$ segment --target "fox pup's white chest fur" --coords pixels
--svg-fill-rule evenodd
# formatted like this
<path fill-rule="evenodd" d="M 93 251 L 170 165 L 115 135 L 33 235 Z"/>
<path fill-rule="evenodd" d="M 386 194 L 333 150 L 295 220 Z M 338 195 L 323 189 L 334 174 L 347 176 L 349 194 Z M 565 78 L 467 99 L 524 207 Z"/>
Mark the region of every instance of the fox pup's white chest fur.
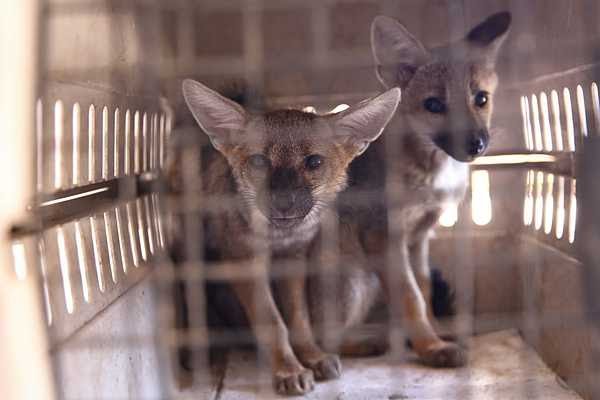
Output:
<path fill-rule="evenodd" d="M 432 185 L 433 190 L 439 194 L 439 196 L 445 198 L 446 201 L 455 202 L 460 200 L 467 185 L 468 174 L 469 170 L 468 164 L 457 161 L 450 157 L 446 157 L 446 159 L 435 173 L 434 173 Z"/>

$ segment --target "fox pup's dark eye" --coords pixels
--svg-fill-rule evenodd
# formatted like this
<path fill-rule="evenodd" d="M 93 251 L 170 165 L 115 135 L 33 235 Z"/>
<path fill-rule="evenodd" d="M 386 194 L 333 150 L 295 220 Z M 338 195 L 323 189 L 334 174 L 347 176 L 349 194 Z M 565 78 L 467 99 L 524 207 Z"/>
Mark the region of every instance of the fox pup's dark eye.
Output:
<path fill-rule="evenodd" d="M 324 161 L 324 159 L 322 156 L 315 154 L 311 155 L 310 155 L 305 158 L 305 166 L 310 170 L 315 170 L 319 168 L 320 168 Z"/>
<path fill-rule="evenodd" d="M 444 103 L 439 99 L 434 97 L 429 97 L 431 98 L 427 98 L 424 102 L 424 106 L 426 110 L 432 113 L 442 113 L 446 111 L 446 107 Z"/>
<path fill-rule="evenodd" d="M 488 93 L 484 91 L 480 91 L 475 95 L 474 102 L 477 107 L 483 108 L 488 103 L 488 99 L 489 95 Z"/>
<path fill-rule="evenodd" d="M 248 162 L 250 166 L 256 169 L 266 169 L 270 166 L 270 162 L 268 158 L 261 154 L 255 154 L 249 157 Z"/>

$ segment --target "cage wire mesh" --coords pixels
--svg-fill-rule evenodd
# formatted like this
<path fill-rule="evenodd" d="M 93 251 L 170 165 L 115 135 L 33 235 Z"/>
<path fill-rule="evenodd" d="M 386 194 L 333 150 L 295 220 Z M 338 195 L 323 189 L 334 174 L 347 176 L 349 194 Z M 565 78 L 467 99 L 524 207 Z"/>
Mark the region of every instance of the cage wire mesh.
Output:
<path fill-rule="evenodd" d="M 360 265 L 381 265 L 381 277 L 399 283 L 372 305 L 367 319 L 344 338 L 361 344 L 365 354 L 388 352 L 380 357 L 342 359 L 341 378 L 317 384 L 308 398 L 458 398 L 462 399 L 521 398 L 593 399 L 600 396 L 598 385 L 597 244 L 598 228 L 596 171 L 600 122 L 598 46 L 600 6 L 596 1 L 436 0 L 228 1 L 87 1 L 47 0 L 36 3 L 40 11 L 32 31 L 38 32 L 37 73 L 26 78 L 39 83 L 31 113 L 33 129 L 22 128 L 31 140 L 32 161 L 21 161 L 32 173 L 27 215 L 15 211 L 7 224 L 15 287 L 33 279 L 40 299 L 55 389 L 44 398 L 277 398 L 271 367 L 276 361 L 264 348 L 281 345 L 281 337 L 294 341 L 302 325 L 297 319 L 273 318 L 273 307 L 281 309 L 306 288 L 285 284 L 291 278 L 304 278 L 324 292 L 318 299 L 307 290 L 315 342 L 334 349 L 341 332 L 346 332 L 343 298 L 344 279 L 372 279 Z M 222 240 L 220 253 L 210 244 L 219 239 L 210 223 L 240 206 L 238 194 L 207 195 L 213 177 L 207 169 L 217 153 L 190 113 L 181 94 L 182 79 L 194 78 L 256 113 L 288 107 L 320 115 L 342 113 L 353 105 L 382 91 L 374 70 L 370 26 L 378 14 L 398 19 L 428 49 L 459 39 L 487 17 L 502 10 L 512 12 L 511 30 L 495 62 L 500 80 L 495 96 L 490 151 L 472 162 L 466 179 L 471 183 L 461 203 L 448 205 L 439 217 L 434 236 L 422 249 L 431 261 L 419 264 L 403 245 L 403 161 L 398 151 L 404 140 L 389 129 L 384 132 L 384 192 L 357 192 L 341 197 L 340 204 L 385 204 L 385 247 L 378 255 L 353 252 L 358 245 L 335 207 L 322 214 L 310 256 L 274 257 L 270 243 L 253 234 L 245 252 L 225 247 L 239 239 L 234 233 Z M 433 310 L 447 315 L 432 319 L 437 334 L 452 334 L 469 358 L 468 366 L 453 370 L 427 368 L 418 361 L 403 292 L 410 284 L 418 290 L 429 263 L 435 267 Z M 254 217 L 247 221 L 252 233 L 267 230 L 264 219 Z M 401 277 L 397 263 L 413 264 L 415 272 Z M 251 300 L 244 310 L 235 293 Z M 435 299 L 441 292 L 444 301 L 436 307 Z M 448 57 L 461 57 L 450 48 Z"/>

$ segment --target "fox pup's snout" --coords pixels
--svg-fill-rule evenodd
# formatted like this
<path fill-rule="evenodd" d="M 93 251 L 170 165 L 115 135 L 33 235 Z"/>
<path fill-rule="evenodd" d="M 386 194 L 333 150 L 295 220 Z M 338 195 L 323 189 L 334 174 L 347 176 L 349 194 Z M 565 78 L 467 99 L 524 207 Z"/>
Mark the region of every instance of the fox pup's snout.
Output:
<path fill-rule="evenodd" d="M 462 136 L 459 136 L 449 133 L 438 134 L 434 139 L 434 143 L 448 154 L 460 161 L 471 161 L 475 158 L 484 154 L 488 147 L 490 139 L 490 136 L 487 129 L 480 129 Z"/>
<path fill-rule="evenodd" d="M 341 113 L 333 115 L 318 115 L 295 110 L 277 110 L 258 115 L 250 114 L 239 105 L 195 81 L 185 80 L 183 84 L 184 97 L 198 124 L 208 135 L 214 147 L 227 159 L 237 186 L 237 190 L 251 215 L 265 220 L 274 231 L 295 229 L 304 224 L 314 225 L 319 219 L 321 211 L 333 202 L 340 191 L 346 186 L 347 168 L 351 161 L 365 150 L 371 142 L 377 139 L 395 112 L 400 99 L 400 89 L 392 89 L 374 98 L 356 105 Z"/>
<path fill-rule="evenodd" d="M 308 214 L 314 205 L 314 201 L 309 181 L 301 177 L 301 171 L 298 171 L 294 168 L 279 168 L 274 170 L 269 178 L 269 189 L 268 194 L 262 202 L 262 210 L 265 216 L 269 217 L 271 222 L 278 227 L 290 227 L 302 221 Z"/>

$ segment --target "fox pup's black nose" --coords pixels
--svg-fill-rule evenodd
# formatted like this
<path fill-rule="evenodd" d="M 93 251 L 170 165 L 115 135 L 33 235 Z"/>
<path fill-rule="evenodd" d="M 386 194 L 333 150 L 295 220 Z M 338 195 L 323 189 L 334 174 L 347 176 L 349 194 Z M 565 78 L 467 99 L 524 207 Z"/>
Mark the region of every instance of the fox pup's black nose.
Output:
<path fill-rule="evenodd" d="M 296 201 L 296 195 L 291 191 L 287 191 L 285 192 L 275 192 L 271 193 L 272 206 L 276 210 L 284 214 L 290 211 L 294 205 Z"/>
<path fill-rule="evenodd" d="M 472 136 L 467 139 L 467 146 L 466 148 L 469 155 L 474 157 L 483 154 L 487 148 L 488 144 L 488 138 L 486 133 L 481 132 Z"/>

